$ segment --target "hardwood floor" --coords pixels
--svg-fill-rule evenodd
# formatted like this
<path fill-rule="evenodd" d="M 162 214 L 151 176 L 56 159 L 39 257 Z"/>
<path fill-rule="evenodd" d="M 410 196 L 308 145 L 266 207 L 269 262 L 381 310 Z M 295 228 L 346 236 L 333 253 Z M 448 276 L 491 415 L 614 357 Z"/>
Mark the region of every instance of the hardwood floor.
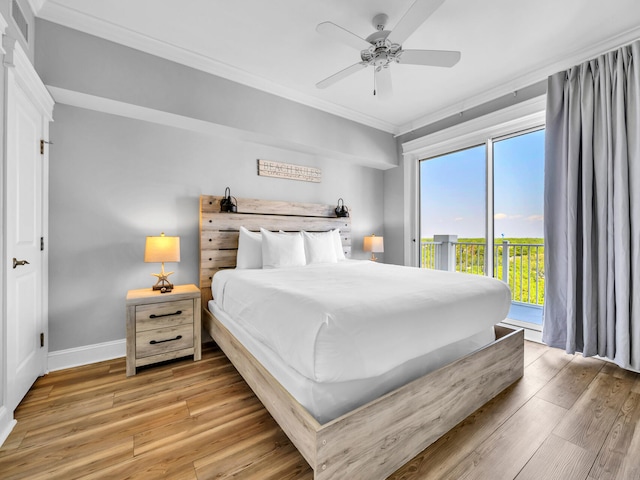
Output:
<path fill-rule="evenodd" d="M 135 377 L 126 378 L 124 358 L 52 373 L 38 379 L 16 411 L 18 423 L 0 451 L 0 479 L 144 478 L 205 479 L 313 479 L 312 471 L 220 351 L 209 346 L 203 349 L 203 359 L 197 363 L 187 359 L 141 369 Z M 573 356 L 535 343 L 525 342 L 525 375 L 520 381 L 474 413 L 390 477 L 395 480 L 434 479 L 560 479 L 565 480 L 640 479 L 640 376 L 599 360 Z"/>

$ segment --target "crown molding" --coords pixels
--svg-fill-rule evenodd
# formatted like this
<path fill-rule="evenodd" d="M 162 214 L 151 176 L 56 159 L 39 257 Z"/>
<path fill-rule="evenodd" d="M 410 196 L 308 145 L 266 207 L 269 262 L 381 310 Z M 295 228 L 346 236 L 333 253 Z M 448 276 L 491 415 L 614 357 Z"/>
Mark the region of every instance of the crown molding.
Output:
<path fill-rule="evenodd" d="M 150 54 L 263 91 L 370 127 L 393 134 L 397 134 L 398 126 L 371 116 L 363 114 L 339 105 L 308 95 L 289 87 L 284 86 L 190 50 L 182 48 L 98 18 L 59 4 L 54 0 L 30 0 L 34 1 L 47 1 L 37 17 Z"/>
<path fill-rule="evenodd" d="M 546 80 L 549 76 L 632 42 L 640 38 L 640 27 L 636 27 L 583 49 L 576 50 L 568 56 L 556 56 L 550 61 L 533 68 L 530 72 L 463 101 L 416 119 L 401 126 L 396 136 L 405 134 L 453 115 L 457 115 L 468 109 L 473 108 L 496 99 L 502 96 L 510 94 L 541 81 Z"/>
<path fill-rule="evenodd" d="M 48 0 L 27 0 L 27 2 L 32 11 L 32 12 L 36 17 L 42 9 L 44 5 Z"/>

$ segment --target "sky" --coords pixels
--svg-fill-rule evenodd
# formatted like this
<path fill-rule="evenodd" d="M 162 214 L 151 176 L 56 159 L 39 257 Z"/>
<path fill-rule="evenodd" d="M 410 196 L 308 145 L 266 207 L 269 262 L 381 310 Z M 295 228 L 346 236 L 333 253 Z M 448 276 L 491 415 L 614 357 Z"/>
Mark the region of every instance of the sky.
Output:
<path fill-rule="evenodd" d="M 486 173 L 485 144 L 420 162 L 421 238 L 429 238 L 436 234 L 456 234 L 460 238 L 476 238 L 485 236 L 486 210 L 486 192 L 485 181 Z M 543 238 L 543 182 L 544 160 L 544 130 L 526 134 L 494 142 L 494 232 L 496 238 L 530 237 Z"/>

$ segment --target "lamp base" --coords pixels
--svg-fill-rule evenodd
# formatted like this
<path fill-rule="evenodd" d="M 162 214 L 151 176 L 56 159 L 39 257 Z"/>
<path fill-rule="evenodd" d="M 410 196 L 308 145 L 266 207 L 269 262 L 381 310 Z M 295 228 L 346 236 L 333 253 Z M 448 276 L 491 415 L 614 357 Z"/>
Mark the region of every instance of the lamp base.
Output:
<path fill-rule="evenodd" d="M 378 260 L 378 258 L 372 253 L 370 260 L 370 261 L 374 261 L 374 262 Z"/>
<path fill-rule="evenodd" d="M 171 272 L 165 273 L 164 268 L 164 263 L 162 263 L 162 269 L 161 273 L 157 274 L 151 274 L 157 277 L 158 279 L 157 283 L 152 287 L 153 291 L 158 290 L 162 293 L 170 292 L 173 289 L 173 285 L 168 281 L 168 276 L 175 272 Z"/>
<path fill-rule="evenodd" d="M 163 282 L 162 280 L 158 280 L 158 282 L 151 289 L 155 291 L 158 290 L 162 293 L 166 293 L 169 292 L 173 289 L 173 285 L 170 283 L 165 281 Z"/>

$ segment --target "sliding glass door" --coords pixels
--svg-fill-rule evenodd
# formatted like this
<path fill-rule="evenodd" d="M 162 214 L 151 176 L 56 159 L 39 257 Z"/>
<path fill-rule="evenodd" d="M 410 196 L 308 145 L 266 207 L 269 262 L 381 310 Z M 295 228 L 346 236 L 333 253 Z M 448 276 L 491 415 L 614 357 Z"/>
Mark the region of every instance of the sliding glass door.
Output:
<path fill-rule="evenodd" d="M 486 145 L 481 145 L 426 160 L 420 162 L 420 266 L 424 268 L 452 269 L 477 274 L 485 274 L 484 252 L 486 243 L 485 231 L 486 219 L 485 199 L 486 195 Z"/>
<path fill-rule="evenodd" d="M 509 284 L 512 294 L 512 305 L 509 318 L 518 322 L 525 322 L 525 326 L 535 325 L 538 329 L 542 324 L 542 309 L 544 302 L 544 251 L 543 216 L 544 202 L 543 198 L 544 182 L 544 129 L 539 129 L 498 139 L 493 142 L 493 172 L 494 210 L 493 221 L 495 237 L 494 275 Z"/>

